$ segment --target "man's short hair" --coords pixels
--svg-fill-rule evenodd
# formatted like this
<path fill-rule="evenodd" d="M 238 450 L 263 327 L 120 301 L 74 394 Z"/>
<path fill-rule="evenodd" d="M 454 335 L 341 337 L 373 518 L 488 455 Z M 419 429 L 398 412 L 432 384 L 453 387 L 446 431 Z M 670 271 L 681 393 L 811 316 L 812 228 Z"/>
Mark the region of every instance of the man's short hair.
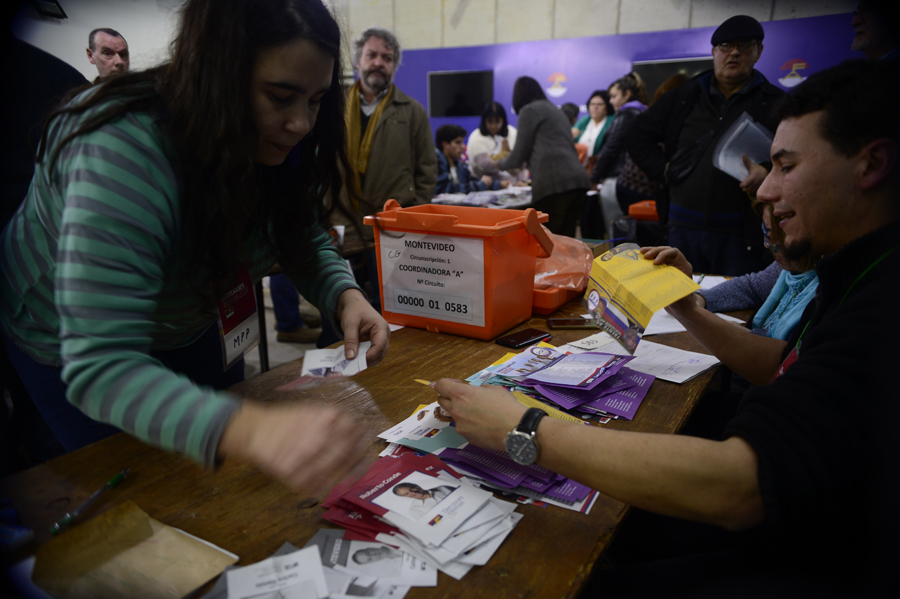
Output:
<path fill-rule="evenodd" d="M 824 111 L 824 116 L 821 120 L 821 134 L 837 151 L 846 156 L 852 156 L 870 142 L 880 138 L 889 138 L 900 145 L 900 111 L 895 103 L 900 95 L 900 67 L 896 61 L 886 60 L 851 60 L 814 74 L 792 90 L 775 107 L 775 117 L 779 120 L 799 117 L 813 112 Z"/>
<path fill-rule="evenodd" d="M 445 124 L 438 128 L 435 134 L 435 142 L 437 149 L 443 151 L 443 142 L 449 143 L 459 137 L 465 138 L 467 131 L 461 126 L 454 124 Z"/>
<path fill-rule="evenodd" d="M 127 42 L 121 34 L 115 30 L 110 28 L 98 28 L 91 31 L 89 35 L 89 47 L 92 52 L 96 50 L 95 41 L 96 34 L 100 32 L 104 33 L 112 37 L 118 37 Z"/>
<path fill-rule="evenodd" d="M 353 67 L 357 66 L 361 57 L 363 47 L 370 37 L 376 37 L 384 41 L 394 52 L 394 60 L 395 68 L 400 66 L 401 60 L 401 46 L 397 37 L 390 31 L 380 27 L 375 26 L 367 29 L 361 34 L 360 38 L 354 41 Z"/>

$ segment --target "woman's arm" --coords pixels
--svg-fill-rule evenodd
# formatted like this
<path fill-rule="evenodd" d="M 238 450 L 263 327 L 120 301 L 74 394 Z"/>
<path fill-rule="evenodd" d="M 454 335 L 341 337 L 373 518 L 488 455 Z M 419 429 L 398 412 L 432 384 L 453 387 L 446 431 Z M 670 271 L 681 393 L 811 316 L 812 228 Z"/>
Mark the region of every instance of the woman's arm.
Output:
<path fill-rule="evenodd" d="M 687 331 L 711 353 L 733 371 L 757 386 L 769 383 L 782 362 L 782 354 L 786 345 L 784 341 L 754 334 L 746 328 L 724 320 L 700 305 L 697 301 L 697 296 L 693 294 L 665 308 L 665 309 L 684 325 Z M 692 272 L 691 265 L 677 248 L 663 247 L 641 248 L 645 258 L 654 260 L 654 264 L 668 264 L 691 276 Z"/>
<path fill-rule="evenodd" d="M 152 445 L 186 455 L 210 468 L 221 458 L 239 458 L 283 479 L 290 485 L 316 489 L 325 482 L 321 468 L 312 464 L 317 454 L 309 444 L 325 431 L 346 436 L 327 451 L 351 469 L 361 458 L 362 428 L 320 406 L 270 406 L 245 404 L 233 395 L 213 391 L 171 371 L 149 354 L 154 334 L 169 327 L 177 335 L 181 320 L 197 319 L 194 313 L 179 313 L 179 298 L 162 298 L 164 283 L 176 275 L 171 266 L 177 246 L 180 200 L 177 176 L 160 149 L 150 120 L 125 119 L 78 138 L 62 154 L 58 165 L 62 201 L 58 245 L 55 256 L 55 307 L 58 311 L 63 375 L 69 401 L 95 420 L 112 424 Z M 221 439 L 241 431 L 267 443 L 242 443 L 238 449 Z M 197 308 L 189 294 L 182 302 L 191 309 Z"/>
<path fill-rule="evenodd" d="M 497 163 L 499 170 L 507 170 L 521 167 L 530 157 L 534 143 L 539 120 L 536 109 L 533 105 L 528 105 L 522 109 L 518 122 L 518 128 L 516 137 L 515 146 L 507 157 L 498 161 Z"/>

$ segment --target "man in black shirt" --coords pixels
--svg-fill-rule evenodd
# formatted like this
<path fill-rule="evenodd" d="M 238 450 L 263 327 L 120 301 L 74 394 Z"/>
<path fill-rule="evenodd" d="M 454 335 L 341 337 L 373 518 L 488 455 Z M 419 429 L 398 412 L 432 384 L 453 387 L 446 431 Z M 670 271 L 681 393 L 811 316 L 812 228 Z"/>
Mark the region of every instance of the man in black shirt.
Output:
<path fill-rule="evenodd" d="M 780 373 L 770 384 L 749 390 L 720 442 L 679 435 L 653 435 L 577 426 L 545 417 L 535 431 L 541 465 L 646 511 L 743 532 L 720 536 L 715 552 L 679 561 L 675 567 L 646 571 L 627 580 L 626 589 L 660 597 L 659 590 L 642 587 L 660 582 L 667 596 L 760 596 L 763 591 L 798 589 L 792 596 L 806 596 L 813 587 L 820 596 L 860 596 L 898 582 L 896 563 L 900 522 L 897 471 L 900 455 L 895 439 L 898 410 L 897 349 L 900 324 L 894 313 L 900 289 L 900 116 L 893 101 L 900 96 L 900 72 L 888 61 L 855 61 L 815 74 L 791 92 L 777 112 L 781 120 L 771 149 L 773 168 L 756 194 L 760 200 L 771 204 L 784 232 L 786 256 L 815 255 L 820 287 L 791 340 Z M 525 409 L 505 391 L 442 380 L 435 386 L 442 407 L 453 415 L 457 431 L 473 444 L 502 450 L 506 431 L 514 430 Z M 669 307 L 674 313 L 687 306 L 688 298 Z M 707 586 L 701 595 L 693 593 L 697 584 Z M 701 528 L 692 524 L 687 537 Z M 604 580 L 604 593 L 613 587 Z"/>

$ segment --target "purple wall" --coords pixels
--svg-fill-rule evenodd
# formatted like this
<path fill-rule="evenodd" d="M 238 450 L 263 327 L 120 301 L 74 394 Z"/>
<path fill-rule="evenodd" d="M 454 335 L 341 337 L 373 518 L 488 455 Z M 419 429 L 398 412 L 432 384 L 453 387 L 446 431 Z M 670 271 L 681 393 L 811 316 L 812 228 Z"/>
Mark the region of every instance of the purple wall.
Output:
<path fill-rule="evenodd" d="M 568 102 L 583 104 L 594 89 L 607 87 L 611 82 L 630 71 L 632 61 L 657 60 L 709 56 L 711 51 L 710 40 L 714 27 L 643 33 L 527 42 L 469 47 L 403 51 L 403 61 L 394 81 L 405 92 L 427 106 L 427 72 L 433 71 L 494 69 L 494 98 L 507 109 L 510 122 L 515 125 L 517 118 L 510 112 L 513 84 L 520 75 L 528 75 L 543 83 L 546 91 L 553 83 L 551 76 L 560 72 L 566 78 L 558 83 L 566 90 L 561 96 L 547 98 L 559 105 Z M 863 58 L 862 54 L 850 50 L 853 33 L 850 23 L 852 14 L 842 14 L 762 23 L 766 33 L 763 53 L 756 67 L 772 83 L 787 89 L 779 80 L 792 71 L 788 61 L 804 61 L 807 68 L 796 68 L 796 74 L 803 77 L 849 58 Z M 445 123 L 456 123 L 471 131 L 479 125 L 478 117 L 442 117 L 431 119 L 432 130 Z"/>

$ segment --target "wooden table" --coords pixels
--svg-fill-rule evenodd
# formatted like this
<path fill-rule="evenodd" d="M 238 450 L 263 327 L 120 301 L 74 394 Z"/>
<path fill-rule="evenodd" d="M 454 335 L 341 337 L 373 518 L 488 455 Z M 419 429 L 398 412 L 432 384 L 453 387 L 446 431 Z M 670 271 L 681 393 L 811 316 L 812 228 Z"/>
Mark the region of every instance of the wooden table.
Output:
<path fill-rule="evenodd" d="M 328 526 L 316 501 L 297 495 L 282 485 L 244 465 L 228 463 L 215 472 L 207 472 L 185 458 L 154 449 L 125 434 L 120 434 L 0 481 L 0 497 L 10 498 L 27 526 L 34 529 L 38 544 L 48 541 L 50 525 L 124 468 L 133 469 L 122 484 L 100 498 L 97 513 L 130 498 L 152 517 L 238 554 L 242 566 L 267 558 L 286 541 L 302 547 L 320 527 Z M 588 516 L 556 507 L 518 506 L 525 517 L 486 566 L 475 568 L 459 582 L 441 573 L 437 588 L 413 588 L 408 597 L 524 597 L 543 598 L 576 596 L 628 510 L 625 504 L 601 495 Z M 433 390 L 413 381 L 414 377 L 434 380 L 444 377 L 465 378 L 510 351 L 493 343 L 407 328 L 394 332 L 386 361 L 344 382 L 311 390 L 285 393 L 272 390 L 300 376 L 301 361 L 284 365 L 235 386 L 233 390 L 250 399 L 273 402 L 315 401 L 342 406 L 375 434 L 407 417 L 418 404 L 435 401 Z M 681 385 L 656 380 L 633 421 L 614 421 L 604 426 L 617 429 L 662 433 L 678 432 L 713 377 L 713 369 Z M 654 337 L 653 341 L 694 351 L 704 351 L 687 333 Z M 588 330 L 553 331 L 552 343 L 558 345 L 587 336 Z M 572 315 L 582 311 L 576 300 L 554 316 Z M 546 329 L 545 318 L 537 317 L 519 326 Z M 375 439 L 371 448 L 373 456 L 384 447 L 384 442 Z"/>

